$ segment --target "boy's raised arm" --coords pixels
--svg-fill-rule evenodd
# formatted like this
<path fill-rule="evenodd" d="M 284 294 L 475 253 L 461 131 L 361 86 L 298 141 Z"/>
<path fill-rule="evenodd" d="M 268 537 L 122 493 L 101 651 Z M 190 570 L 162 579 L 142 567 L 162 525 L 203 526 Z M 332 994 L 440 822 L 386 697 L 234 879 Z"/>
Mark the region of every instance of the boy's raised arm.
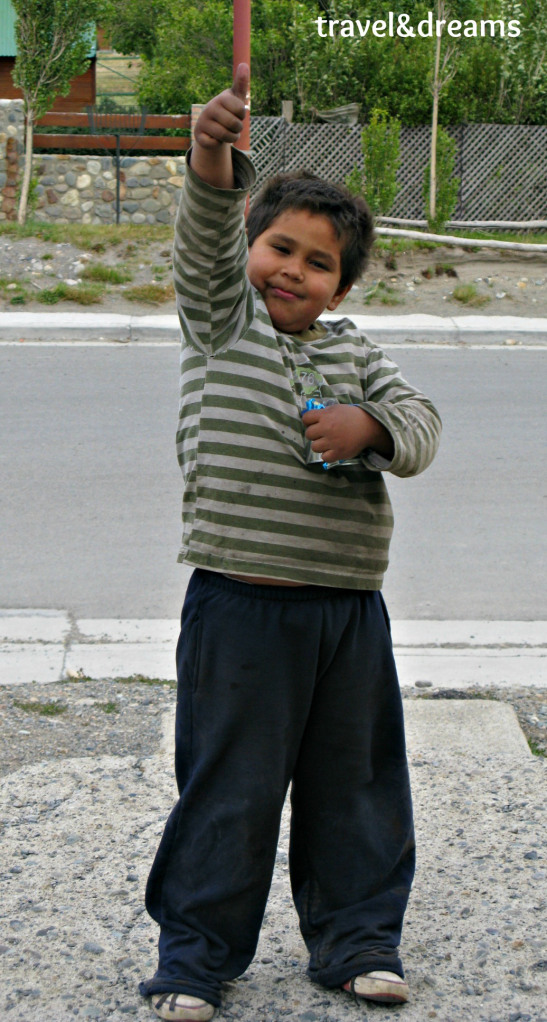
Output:
<path fill-rule="evenodd" d="M 231 87 L 215 97 L 205 106 L 196 123 L 191 158 L 192 169 L 203 181 L 217 188 L 230 189 L 234 187 L 231 145 L 238 140 L 242 130 L 247 108 L 247 102 L 250 80 L 250 72 L 247 64 L 239 64 Z"/>

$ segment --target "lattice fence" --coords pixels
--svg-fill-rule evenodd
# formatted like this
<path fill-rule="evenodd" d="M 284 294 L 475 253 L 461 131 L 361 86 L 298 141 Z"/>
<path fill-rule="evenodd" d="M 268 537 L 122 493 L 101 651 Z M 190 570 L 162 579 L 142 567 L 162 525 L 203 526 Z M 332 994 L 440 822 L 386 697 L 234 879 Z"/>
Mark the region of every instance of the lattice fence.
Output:
<path fill-rule="evenodd" d="M 455 172 L 461 180 L 458 204 L 453 217 L 460 220 L 522 220 L 547 218 L 547 126 L 491 125 L 472 124 L 449 129 L 457 144 Z M 251 123 L 251 144 L 258 173 L 257 189 L 266 178 L 279 172 L 305 168 L 333 181 L 342 182 L 355 164 L 362 167 L 360 128 L 339 124 L 289 124 L 282 118 L 255 117 Z M 425 169 L 429 159 L 430 129 L 427 125 L 401 130 L 401 165 L 399 173 L 400 190 L 391 212 L 393 216 L 417 219 L 424 217 L 422 192 Z"/>

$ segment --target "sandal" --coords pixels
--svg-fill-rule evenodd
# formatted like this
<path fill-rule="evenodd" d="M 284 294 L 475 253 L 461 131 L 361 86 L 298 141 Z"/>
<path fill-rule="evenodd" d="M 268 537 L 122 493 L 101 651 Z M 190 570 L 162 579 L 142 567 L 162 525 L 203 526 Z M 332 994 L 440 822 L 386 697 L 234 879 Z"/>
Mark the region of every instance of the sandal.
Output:
<path fill-rule="evenodd" d="M 363 998 L 367 1000 L 394 1004 L 407 1002 L 409 995 L 408 984 L 401 977 L 394 973 L 386 971 L 374 971 L 369 973 L 358 975 L 343 985 L 343 989 L 354 994 L 358 998 Z"/>
<path fill-rule="evenodd" d="M 204 1000 L 189 995 L 177 993 L 164 993 L 152 997 L 152 1007 L 157 1016 L 171 1022 L 209 1022 L 213 1017 L 216 1008 Z"/>

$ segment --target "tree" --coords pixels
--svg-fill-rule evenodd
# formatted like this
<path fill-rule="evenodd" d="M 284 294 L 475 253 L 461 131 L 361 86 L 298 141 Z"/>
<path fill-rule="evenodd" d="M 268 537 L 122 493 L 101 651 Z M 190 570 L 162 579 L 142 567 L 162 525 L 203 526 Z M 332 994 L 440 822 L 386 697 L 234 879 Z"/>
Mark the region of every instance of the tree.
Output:
<path fill-rule="evenodd" d="M 436 31 L 435 36 L 434 64 L 431 87 L 433 101 L 431 123 L 431 141 L 429 171 L 429 198 L 428 221 L 434 224 L 437 220 L 437 147 L 438 143 L 439 103 L 441 93 L 454 76 L 457 69 L 456 62 L 459 50 L 457 43 L 461 37 L 451 37 L 449 42 L 443 46 L 444 28 L 450 20 L 457 21 L 461 25 L 466 18 L 471 21 L 473 15 L 478 15 L 478 4 L 472 0 L 435 0 Z"/>
<path fill-rule="evenodd" d="M 507 21 L 512 18 L 517 19 L 521 27 L 520 35 L 507 38 L 503 49 L 499 87 L 499 111 L 500 119 L 518 123 L 544 123 L 547 119 L 547 7 L 543 0 L 501 0 L 501 14 Z"/>
<path fill-rule="evenodd" d="M 478 19 L 478 32 L 469 31 L 459 39 L 444 32 L 441 38 L 416 31 L 419 23 L 438 20 L 438 0 L 414 0 L 407 6 L 415 34 L 379 37 L 368 31 L 366 35 L 341 36 L 342 19 L 386 20 L 394 10 L 393 0 L 368 0 L 364 10 L 343 0 L 252 0 L 251 69 L 252 113 L 279 116 L 282 99 L 293 99 L 295 120 L 312 120 L 316 110 L 358 102 L 361 120 L 367 123 L 374 108 L 382 108 L 408 126 L 431 123 L 434 70 L 437 42 L 439 46 L 437 117 L 440 125 L 513 119 L 520 116 L 541 124 L 547 119 L 547 94 L 544 34 L 536 30 L 547 22 L 547 0 L 442 0 L 449 19 Z M 138 97 L 152 112 L 181 113 L 193 103 L 204 102 L 231 80 L 233 0 L 147 0 L 107 0 L 107 24 L 113 44 L 119 51 L 139 53 L 143 58 Z M 481 31 L 480 19 L 520 18 L 527 27 L 517 40 Z M 330 17 L 339 23 L 332 34 L 325 27 Z M 318 32 L 317 17 L 324 17 L 322 35 Z M 529 83 L 526 78 L 527 66 L 533 68 Z M 440 81 L 445 60 L 446 80 Z"/>
<path fill-rule="evenodd" d="M 100 10 L 100 0 L 11 0 L 17 16 L 16 27 L 17 54 L 13 75 L 14 82 L 23 92 L 25 116 L 25 161 L 18 215 L 18 223 L 25 223 L 32 165 L 34 124 L 50 107 L 58 95 L 65 95 L 69 92 L 72 79 L 84 72 L 87 66 L 94 22 Z"/>
<path fill-rule="evenodd" d="M 376 109 L 372 111 L 370 124 L 363 129 L 361 137 L 364 170 L 362 174 L 356 166 L 346 179 L 346 185 L 353 194 L 363 195 L 372 211 L 376 215 L 385 215 L 389 213 L 395 200 L 399 187 L 397 180 L 397 172 L 400 165 L 400 122 L 395 118 L 390 117 L 384 110 Z"/>
<path fill-rule="evenodd" d="M 232 78 L 232 26 L 233 16 L 232 3 L 225 0 L 167 0 L 161 11 L 156 30 L 156 41 L 151 56 L 144 57 L 138 88 L 139 102 L 153 113 L 180 113 L 189 109 L 192 103 L 204 102 L 225 88 Z"/>
<path fill-rule="evenodd" d="M 454 175 L 456 148 L 456 143 L 443 128 L 439 128 L 437 134 L 436 156 L 437 160 L 437 173 L 435 179 L 436 192 L 434 205 L 435 211 L 435 216 L 427 215 L 429 229 L 437 233 L 442 232 L 453 215 L 457 202 L 460 179 Z M 431 208 L 430 197 L 431 177 L 429 164 L 425 172 L 423 193 L 427 212 Z"/>
<path fill-rule="evenodd" d="M 110 43 L 115 50 L 125 55 L 136 54 L 152 60 L 158 43 L 158 29 L 168 9 L 167 0 L 149 0 L 145 3 L 139 0 L 104 0 L 100 23 L 106 30 Z"/>

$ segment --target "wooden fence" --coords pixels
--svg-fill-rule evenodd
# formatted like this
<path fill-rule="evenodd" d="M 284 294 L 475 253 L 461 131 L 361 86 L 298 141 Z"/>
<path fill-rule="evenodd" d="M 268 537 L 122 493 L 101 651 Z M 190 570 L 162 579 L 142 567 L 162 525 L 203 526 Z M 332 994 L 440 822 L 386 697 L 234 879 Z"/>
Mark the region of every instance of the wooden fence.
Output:
<path fill-rule="evenodd" d="M 186 151 L 190 146 L 190 136 L 171 136 L 163 134 L 143 134 L 149 130 L 190 130 L 191 119 L 189 115 L 178 115 L 100 114 L 93 111 L 89 113 L 47 113 L 37 123 L 36 127 L 70 127 L 87 129 L 85 134 L 34 133 L 34 149 L 51 149 L 90 150 L 94 149 L 119 150 L 133 149 L 172 152 Z M 90 132 L 93 124 L 94 133 Z"/>

